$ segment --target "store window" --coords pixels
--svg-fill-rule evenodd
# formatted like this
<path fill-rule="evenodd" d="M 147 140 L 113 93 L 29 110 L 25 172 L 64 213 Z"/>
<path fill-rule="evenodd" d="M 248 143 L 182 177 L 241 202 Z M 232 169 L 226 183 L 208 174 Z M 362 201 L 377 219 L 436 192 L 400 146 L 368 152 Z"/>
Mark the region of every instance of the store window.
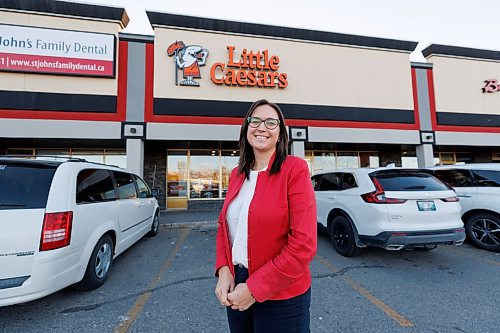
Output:
<path fill-rule="evenodd" d="M 175 151 L 169 150 L 167 158 L 167 197 L 183 197 L 187 198 L 188 180 L 188 174 L 187 151 Z"/>
<path fill-rule="evenodd" d="M 70 149 L 36 149 L 35 156 L 36 154 L 36 159 L 54 160 L 58 160 L 58 157 L 69 158 L 70 156 Z"/>
<path fill-rule="evenodd" d="M 380 160 L 377 152 L 359 152 L 359 155 L 360 167 L 368 167 L 375 168 L 380 166 Z"/>
<path fill-rule="evenodd" d="M 357 152 L 337 152 L 337 169 L 348 168 L 358 168 L 360 165 L 359 157 Z"/>
<path fill-rule="evenodd" d="M 35 150 L 31 148 L 29 149 L 15 149 L 9 148 L 6 150 L 6 154 L 9 155 L 15 155 L 28 157 L 36 155 L 35 154 Z"/>
<path fill-rule="evenodd" d="M 229 183 L 229 178 L 232 171 L 238 164 L 239 158 L 239 152 L 235 150 L 230 151 L 222 150 L 221 153 L 221 195 L 223 199 L 226 196 Z"/>
<path fill-rule="evenodd" d="M 104 163 L 104 155 L 102 150 L 98 151 L 96 150 L 86 150 L 74 149 L 76 150 L 72 150 L 71 157 L 74 158 L 78 158 L 85 159 L 86 161 L 98 163 Z"/>
<path fill-rule="evenodd" d="M 126 163 L 127 159 L 126 152 L 123 150 L 109 149 L 105 149 L 104 154 L 104 164 L 110 165 L 114 165 L 122 168 L 126 168 Z"/>
<path fill-rule="evenodd" d="M 219 161 L 220 160 L 218 150 L 190 150 L 189 177 L 189 199 L 208 198 L 220 198 L 219 189 L 220 182 Z"/>
<path fill-rule="evenodd" d="M 314 151 L 313 163 L 313 173 L 324 170 L 327 170 L 336 169 L 336 159 L 335 152 L 333 151 Z"/>
<path fill-rule="evenodd" d="M 438 163 L 436 164 L 442 165 L 463 164 L 470 163 L 474 162 L 474 160 L 471 153 L 465 152 L 440 152 L 436 154 L 435 153 L 435 158 L 438 158 Z"/>
<path fill-rule="evenodd" d="M 355 151 L 351 152 L 345 151 L 335 151 L 318 150 L 314 151 L 305 151 L 305 158 L 310 168 L 310 172 L 313 174 L 320 171 L 329 170 L 349 168 L 368 167 L 379 167 L 379 157 L 377 152 L 359 152 Z"/>
<path fill-rule="evenodd" d="M 414 151 L 403 151 L 402 153 L 401 160 L 401 164 L 403 168 L 418 168 L 418 160 L 416 156 L 416 152 Z M 439 165 L 439 158 L 434 156 L 433 161 L 433 165 Z"/>

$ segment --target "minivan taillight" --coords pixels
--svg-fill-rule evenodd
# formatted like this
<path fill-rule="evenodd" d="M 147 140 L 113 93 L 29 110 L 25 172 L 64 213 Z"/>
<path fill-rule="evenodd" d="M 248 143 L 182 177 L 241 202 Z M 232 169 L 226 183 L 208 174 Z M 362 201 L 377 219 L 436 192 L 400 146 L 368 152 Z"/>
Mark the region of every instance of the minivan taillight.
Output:
<path fill-rule="evenodd" d="M 40 251 L 44 251 L 51 250 L 64 247 L 70 245 L 72 222 L 73 216 L 73 212 L 67 211 L 68 212 L 47 213 L 45 214 L 42 231 L 40 247 Z"/>
<path fill-rule="evenodd" d="M 376 189 L 375 191 L 363 194 L 361 196 L 364 201 L 368 203 L 383 204 L 397 204 L 404 203 L 408 200 L 404 199 L 390 198 L 386 198 L 385 193 L 383 188 L 377 179 L 378 178 L 372 177 L 372 181 Z"/>

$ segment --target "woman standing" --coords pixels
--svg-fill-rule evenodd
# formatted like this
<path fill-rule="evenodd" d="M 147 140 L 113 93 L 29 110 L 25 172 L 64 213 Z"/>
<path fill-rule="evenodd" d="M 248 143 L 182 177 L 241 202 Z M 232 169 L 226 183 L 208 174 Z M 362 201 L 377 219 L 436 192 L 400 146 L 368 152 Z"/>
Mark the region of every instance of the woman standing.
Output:
<path fill-rule="evenodd" d="M 310 320 L 309 316 L 311 276 L 309 266 L 316 252 L 317 242 L 316 221 L 316 205 L 308 167 L 303 159 L 288 155 L 288 137 L 283 115 L 278 106 L 265 100 L 260 100 L 252 104 L 246 116 L 240 132 L 240 157 L 238 166 L 232 172 L 227 195 L 219 219 L 219 226 L 216 241 L 216 273 L 218 280 L 215 292 L 219 301 L 226 306 L 230 332 L 309 332 Z"/>

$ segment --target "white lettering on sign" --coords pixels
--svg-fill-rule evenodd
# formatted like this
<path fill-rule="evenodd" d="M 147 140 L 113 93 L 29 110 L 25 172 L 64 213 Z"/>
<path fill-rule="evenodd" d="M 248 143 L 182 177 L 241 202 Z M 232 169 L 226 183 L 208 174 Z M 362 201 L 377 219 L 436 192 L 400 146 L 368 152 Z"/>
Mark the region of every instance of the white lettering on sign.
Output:
<path fill-rule="evenodd" d="M 88 32 L 64 30 L 0 24 L 0 70 L 6 71 L 29 72 L 39 72 L 78 75 L 113 76 L 115 69 L 115 35 Z"/>

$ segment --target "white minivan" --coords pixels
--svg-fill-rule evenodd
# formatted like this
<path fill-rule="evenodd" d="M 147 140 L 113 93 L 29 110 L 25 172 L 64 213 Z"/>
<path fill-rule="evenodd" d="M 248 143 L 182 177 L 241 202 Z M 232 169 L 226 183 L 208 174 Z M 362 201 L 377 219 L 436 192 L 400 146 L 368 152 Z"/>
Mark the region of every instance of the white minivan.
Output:
<path fill-rule="evenodd" d="M 98 288 L 105 282 L 109 274 L 113 259 L 147 234 L 156 235 L 159 224 L 159 206 L 149 187 L 140 177 L 117 167 L 87 162 L 81 159 L 70 159 L 62 161 L 53 161 L 0 157 L 0 307 L 37 299 L 74 284 L 80 289 L 87 290 Z"/>

